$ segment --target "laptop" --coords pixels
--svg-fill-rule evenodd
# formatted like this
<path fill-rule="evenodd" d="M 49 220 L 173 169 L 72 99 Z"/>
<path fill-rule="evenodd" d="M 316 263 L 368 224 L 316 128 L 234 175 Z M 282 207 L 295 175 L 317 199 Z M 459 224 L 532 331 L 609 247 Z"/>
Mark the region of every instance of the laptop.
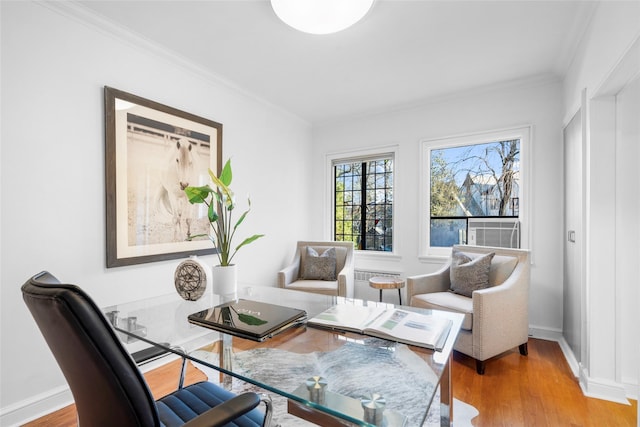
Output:
<path fill-rule="evenodd" d="M 304 310 L 255 301 L 240 299 L 191 314 L 187 317 L 190 323 L 244 338 L 260 342 L 277 334 L 292 326 L 306 322 L 307 314 Z"/>

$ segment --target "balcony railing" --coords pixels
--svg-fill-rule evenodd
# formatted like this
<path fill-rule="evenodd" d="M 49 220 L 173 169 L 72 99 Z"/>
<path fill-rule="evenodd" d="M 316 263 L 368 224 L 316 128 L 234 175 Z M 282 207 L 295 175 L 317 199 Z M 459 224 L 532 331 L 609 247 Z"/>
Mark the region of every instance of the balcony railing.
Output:
<path fill-rule="evenodd" d="M 488 246 L 520 248 L 520 228 L 517 216 L 505 216 L 501 217 L 491 216 L 473 217 L 455 216 L 447 217 L 431 217 L 430 230 L 430 247 L 450 247 L 456 244 L 472 244 L 482 246 Z"/>

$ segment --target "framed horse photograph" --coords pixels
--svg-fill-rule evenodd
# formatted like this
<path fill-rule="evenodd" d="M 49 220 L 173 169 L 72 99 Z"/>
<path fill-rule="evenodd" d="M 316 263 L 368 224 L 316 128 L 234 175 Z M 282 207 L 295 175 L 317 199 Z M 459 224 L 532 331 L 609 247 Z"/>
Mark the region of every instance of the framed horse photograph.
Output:
<path fill-rule="evenodd" d="M 210 182 L 209 169 L 219 176 L 222 165 L 222 124 L 106 86 L 104 90 L 105 111 L 106 173 L 106 206 L 107 268 L 214 253 L 215 249 L 208 235 L 210 226 L 207 217 L 206 206 L 190 204 L 183 190 L 188 186 L 203 186 Z"/>

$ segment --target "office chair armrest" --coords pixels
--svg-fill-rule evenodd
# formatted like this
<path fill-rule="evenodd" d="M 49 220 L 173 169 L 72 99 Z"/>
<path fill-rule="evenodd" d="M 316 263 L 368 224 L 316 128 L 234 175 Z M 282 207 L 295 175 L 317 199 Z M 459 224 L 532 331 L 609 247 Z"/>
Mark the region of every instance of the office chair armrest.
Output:
<path fill-rule="evenodd" d="M 184 424 L 184 427 L 202 427 L 223 426 L 257 407 L 262 400 L 258 394 L 251 392 L 246 392 L 222 403 Z"/>

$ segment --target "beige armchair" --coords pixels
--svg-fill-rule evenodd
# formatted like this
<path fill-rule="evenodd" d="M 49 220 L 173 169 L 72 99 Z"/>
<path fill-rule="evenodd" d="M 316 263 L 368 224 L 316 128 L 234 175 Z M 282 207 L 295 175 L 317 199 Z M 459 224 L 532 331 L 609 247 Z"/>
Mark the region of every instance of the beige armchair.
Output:
<path fill-rule="evenodd" d="M 344 242 L 336 241 L 320 242 L 298 241 L 293 261 L 286 267 L 278 273 L 278 286 L 282 288 L 353 298 L 354 294 L 354 247 L 352 242 Z M 329 248 L 335 248 L 336 261 L 335 280 L 324 280 L 306 274 L 305 264 L 307 260 L 307 247 L 321 255 Z M 309 279 L 304 277 L 314 277 Z"/>
<path fill-rule="evenodd" d="M 488 279 L 489 287 L 473 291 L 470 298 L 450 291 L 451 259 L 438 272 L 407 278 L 407 293 L 411 306 L 457 312 L 464 314 L 464 320 L 454 349 L 475 359 L 478 374 L 484 374 L 486 360 L 518 346 L 521 355 L 527 356 L 528 328 L 528 301 L 530 274 L 529 250 L 455 245 L 454 248 L 466 254 L 472 260 L 489 253 L 496 253 L 490 263 Z"/>

